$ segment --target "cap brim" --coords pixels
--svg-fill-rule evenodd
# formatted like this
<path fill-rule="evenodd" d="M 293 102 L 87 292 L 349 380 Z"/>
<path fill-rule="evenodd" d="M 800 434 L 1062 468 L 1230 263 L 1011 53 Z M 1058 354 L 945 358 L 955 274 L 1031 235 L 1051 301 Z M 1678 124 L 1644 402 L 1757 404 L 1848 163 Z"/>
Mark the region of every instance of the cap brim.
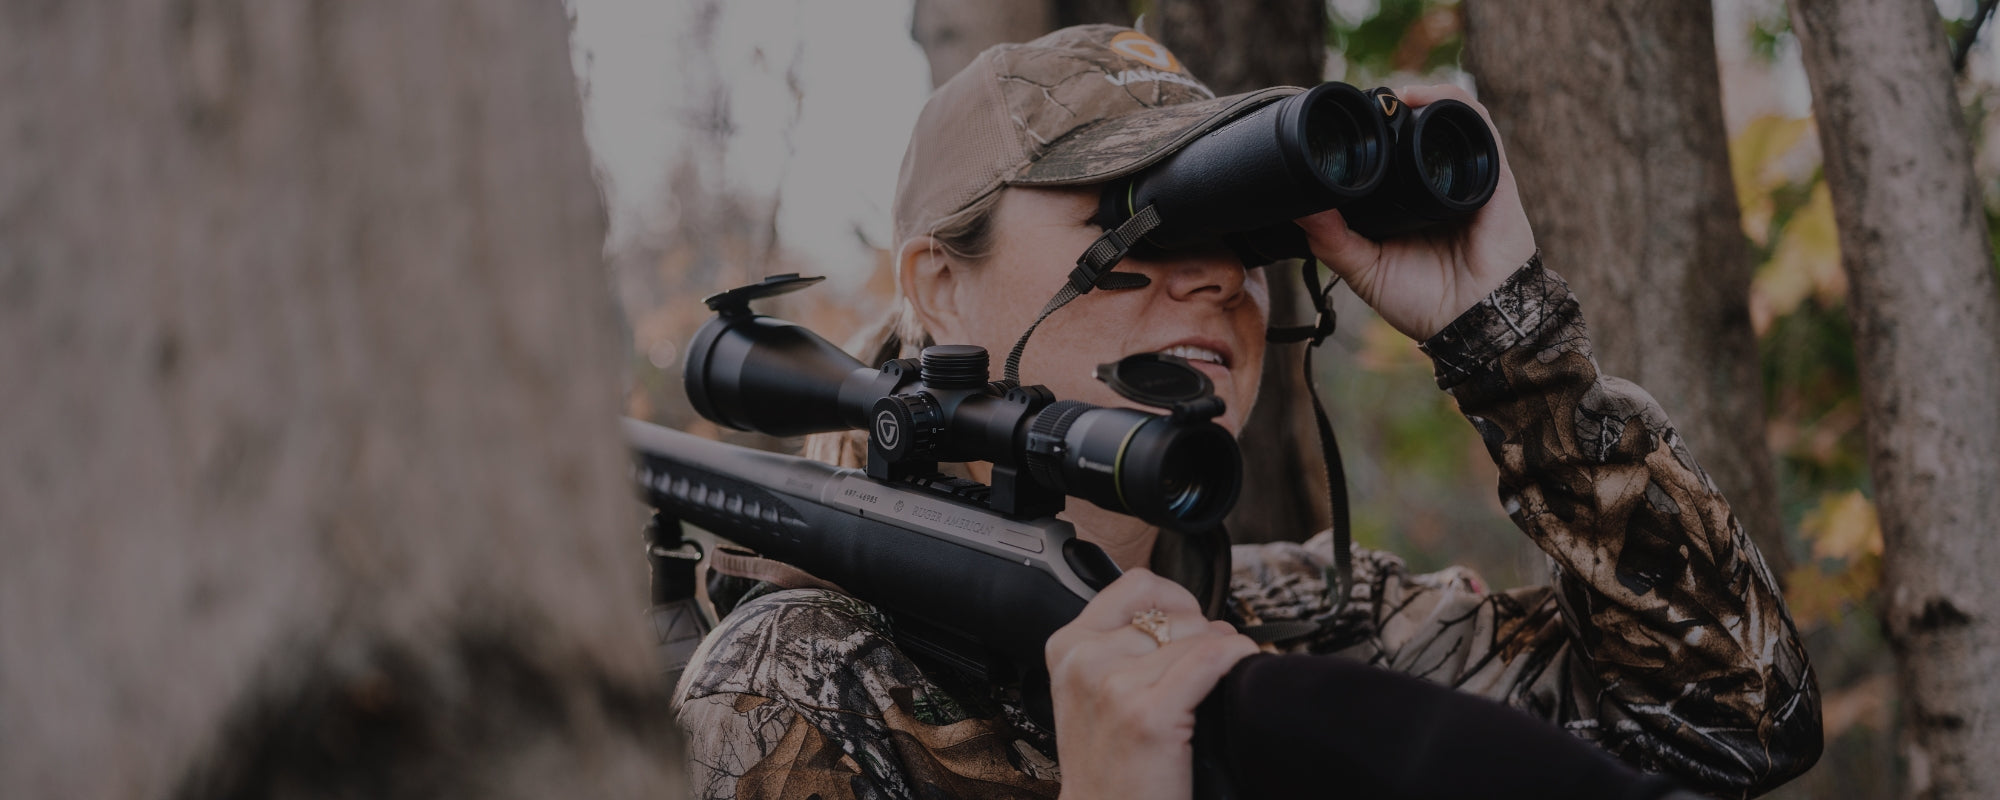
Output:
<path fill-rule="evenodd" d="M 1164 106 L 1101 120 L 1076 130 L 1051 144 L 1046 152 L 1006 184 L 1056 186 L 1100 183 L 1129 175 L 1158 162 L 1195 139 L 1261 106 L 1304 91 L 1297 87 L 1275 87 L 1198 102 Z"/>

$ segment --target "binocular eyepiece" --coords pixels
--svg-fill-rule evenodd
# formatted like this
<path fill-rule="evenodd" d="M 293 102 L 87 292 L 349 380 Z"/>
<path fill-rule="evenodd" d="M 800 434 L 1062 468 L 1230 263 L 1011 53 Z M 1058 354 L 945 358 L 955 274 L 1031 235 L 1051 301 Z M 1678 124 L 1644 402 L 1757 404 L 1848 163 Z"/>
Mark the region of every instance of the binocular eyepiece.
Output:
<path fill-rule="evenodd" d="M 1498 184 L 1498 143 L 1482 117 L 1466 103 L 1445 99 L 1412 109 L 1387 89 L 1364 90 L 1331 81 L 1256 109 L 1200 137 L 1162 161 L 1133 176 L 1106 185 L 1094 223 L 1111 230 L 1150 205 L 1157 208 L 1161 221 L 1138 249 L 1170 250 L 1203 242 L 1223 241 L 1250 266 L 1310 256 L 1303 233 L 1291 220 L 1329 209 L 1339 209 L 1351 229 L 1377 241 L 1469 217 L 1487 202 Z"/>
<path fill-rule="evenodd" d="M 1161 356 L 1126 371 L 1126 383 L 1156 389 L 1148 404 L 1173 404 L 1173 413 L 1164 415 L 1055 399 L 1045 387 L 989 381 L 988 353 L 976 346 L 950 345 L 927 347 L 920 360 L 891 360 L 878 369 L 868 367 L 804 327 L 748 311 L 747 300 L 791 291 L 820 279 L 783 275 L 708 299 L 718 314 L 696 332 L 684 365 L 684 379 L 691 402 L 702 416 L 724 426 L 782 436 L 845 430 L 867 430 L 870 439 L 867 473 L 876 480 L 935 480 L 937 461 L 988 461 L 994 466 L 991 487 L 957 486 L 950 490 L 1002 513 L 1025 518 L 1056 514 L 1068 495 L 1166 527 L 1194 531 L 1217 525 L 1234 505 L 1241 483 L 1241 457 L 1233 435 L 1210 420 L 1223 409 L 1206 377 L 1184 363 L 1160 365 Z M 1184 383 L 1174 392 L 1157 392 L 1177 376 Z"/>

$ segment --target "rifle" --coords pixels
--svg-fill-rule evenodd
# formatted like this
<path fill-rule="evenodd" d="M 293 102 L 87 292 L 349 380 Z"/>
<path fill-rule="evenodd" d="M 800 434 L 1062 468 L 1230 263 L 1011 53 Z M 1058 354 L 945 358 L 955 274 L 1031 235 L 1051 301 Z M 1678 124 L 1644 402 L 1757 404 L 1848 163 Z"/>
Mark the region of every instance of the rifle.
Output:
<path fill-rule="evenodd" d="M 630 419 L 625 423 L 643 499 L 655 509 L 656 614 L 670 665 L 684 663 L 703 631 L 691 602 L 692 571 L 673 564 L 701 555 L 679 527 L 684 521 L 827 581 L 889 613 L 900 645 L 984 678 L 1007 681 L 1039 677 L 1046 639 L 1121 573 L 1111 558 L 1055 516 L 1071 495 L 1160 524 L 1198 530 L 1219 525 L 1240 488 L 1241 461 L 1233 437 L 1211 420 L 1223 410 L 1208 378 L 1179 358 L 1146 354 L 1100 368 L 1100 377 L 1131 399 L 1170 411 L 1165 415 L 1058 400 L 1043 387 L 988 380 L 986 351 L 970 346 L 932 346 L 917 360 L 895 360 L 870 369 L 805 328 L 750 312 L 749 301 L 794 291 L 820 281 L 787 273 L 705 299 L 716 315 L 692 339 L 683 376 L 695 410 L 720 424 L 782 436 L 865 427 L 870 441 L 866 468 L 847 468 L 715 442 Z M 938 461 L 990 461 L 992 485 L 944 476 Z"/>
<path fill-rule="evenodd" d="M 651 549 L 657 559 L 688 555 L 675 522 L 692 524 L 776 560 L 795 565 L 877 606 L 892 617 L 899 645 L 977 674 L 1003 680 L 1037 674 L 1048 636 L 1075 617 L 1091 597 L 1121 573 L 1115 563 L 1096 545 L 1077 538 L 1070 523 L 1053 518 L 1018 519 L 995 513 L 963 497 L 977 484 L 949 479 L 890 483 L 869 478 L 864 471 L 709 440 L 628 418 L 624 431 L 636 457 L 635 478 L 643 498 L 657 513 Z M 669 657 L 684 663 L 692 648 L 682 635 Z"/>

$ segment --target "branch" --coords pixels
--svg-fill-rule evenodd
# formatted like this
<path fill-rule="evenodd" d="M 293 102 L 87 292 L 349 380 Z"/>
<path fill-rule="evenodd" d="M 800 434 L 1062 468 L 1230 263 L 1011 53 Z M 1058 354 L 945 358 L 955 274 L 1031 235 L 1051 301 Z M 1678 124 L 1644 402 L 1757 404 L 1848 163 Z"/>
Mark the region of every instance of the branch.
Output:
<path fill-rule="evenodd" d="M 1953 50 L 1953 66 L 1955 74 L 1963 74 L 1970 50 L 1977 38 L 1979 31 L 1995 9 L 1996 4 L 2000 4 L 2000 0 L 1982 0 L 1974 17 L 1961 32 Z"/>

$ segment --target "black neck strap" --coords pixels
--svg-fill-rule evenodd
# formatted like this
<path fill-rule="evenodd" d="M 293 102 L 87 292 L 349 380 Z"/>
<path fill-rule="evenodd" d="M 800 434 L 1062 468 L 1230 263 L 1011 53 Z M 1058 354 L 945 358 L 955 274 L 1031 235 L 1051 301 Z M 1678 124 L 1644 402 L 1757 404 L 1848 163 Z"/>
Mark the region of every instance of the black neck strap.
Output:
<path fill-rule="evenodd" d="M 1078 259 L 1065 284 L 1042 309 L 1034 323 L 1020 336 L 1005 361 L 1003 378 L 1019 384 L 1019 364 L 1029 339 L 1041 323 L 1067 303 L 1097 288 L 1116 290 L 1144 287 L 1150 283 L 1150 278 L 1134 273 L 1115 273 L 1111 271 L 1144 236 L 1159 225 L 1160 218 L 1156 209 L 1150 205 L 1124 223 L 1100 236 Z"/>
<path fill-rule="evenodd" d="M 1301 276 L 1316 315 L 1311 326 L 1272 327 L 1267 330 L 1267 341 L 1281 343 L 1308 342 L 1303 358 L 1304 380 L 1312 401 L 1322 451 L 1330 510 L 1334 564 L 1326 576 L 1334 588 L 1334 606 L 1320 621 L 1323 627 L 1330 624 L 1345 608 L 1350 600 L 1353 581 L 1350 514 L 1343 464 L 1336 440 L 1313 376 L 1313 352 L 1335 331 L 1336 317 L 1330 305 L 1331 292 L 1338 281 L 1320 286 L 1318 261 L 1309 258 L 1301 266 Z"/>

